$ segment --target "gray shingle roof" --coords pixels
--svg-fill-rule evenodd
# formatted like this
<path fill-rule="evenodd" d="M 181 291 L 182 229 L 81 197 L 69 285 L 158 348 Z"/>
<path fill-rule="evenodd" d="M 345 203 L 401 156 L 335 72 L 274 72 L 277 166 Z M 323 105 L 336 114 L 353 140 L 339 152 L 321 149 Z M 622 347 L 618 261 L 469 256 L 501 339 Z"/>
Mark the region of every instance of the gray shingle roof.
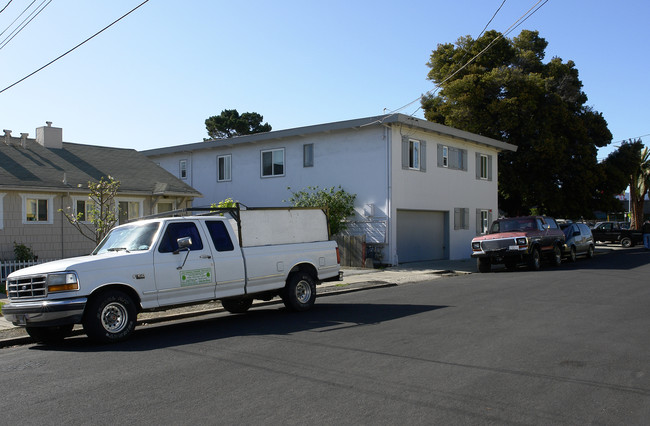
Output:
<path fill-rule="evenodd" d="M 77 144 L 64 142 L 62 149 L 45 148 L 33 139 L 27 139 L 23 147 L 20 138 L 12 138 L 8 145 L 4 138 L 0 138 L 0 190 L 17 190 L 87 192 L 88 181 L 98 181 L 101 177 L 112 176 L 121 183 L 119 192 L 123 194 L 150 194 L 154 193 L 175 196 L 202 197 L 200 193 L 153 162 L 136 150 Z"/>

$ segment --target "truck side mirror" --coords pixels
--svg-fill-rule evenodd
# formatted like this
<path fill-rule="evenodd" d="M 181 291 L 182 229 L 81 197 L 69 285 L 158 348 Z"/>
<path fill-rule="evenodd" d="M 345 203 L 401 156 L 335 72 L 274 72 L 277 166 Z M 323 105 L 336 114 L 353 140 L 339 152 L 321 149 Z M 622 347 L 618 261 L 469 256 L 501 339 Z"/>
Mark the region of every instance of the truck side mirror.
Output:
<path fill-rule="evenodd" d="M 189 250 L 192 245 L 192 241 L 191 237 L 184 237 L 177 239 L 178 249 L 178 251 L 187 249 Z"/>

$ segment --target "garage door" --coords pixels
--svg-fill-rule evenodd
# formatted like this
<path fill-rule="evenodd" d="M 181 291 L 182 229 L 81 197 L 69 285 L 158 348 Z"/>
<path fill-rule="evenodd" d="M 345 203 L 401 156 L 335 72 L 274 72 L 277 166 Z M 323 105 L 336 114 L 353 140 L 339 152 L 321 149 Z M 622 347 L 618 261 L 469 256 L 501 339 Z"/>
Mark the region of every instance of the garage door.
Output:
<path fill-rule="evenodd" d="M 397 254 L 399 263 L 444 259 L 447 257 L 446 244 L 445 221 L 446 212 L 434 211 L 402 210 L 397 210 Z"/>

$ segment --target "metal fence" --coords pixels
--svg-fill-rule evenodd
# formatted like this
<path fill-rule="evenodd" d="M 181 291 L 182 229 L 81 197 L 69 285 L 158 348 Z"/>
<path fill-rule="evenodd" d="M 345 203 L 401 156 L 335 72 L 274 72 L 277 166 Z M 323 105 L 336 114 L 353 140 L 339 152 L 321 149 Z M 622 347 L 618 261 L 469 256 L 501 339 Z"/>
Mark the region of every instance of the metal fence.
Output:
<path fill-rule="evenodd" d="M 35 261 L 0 261 L 0 288 L 4 291 L 6 287 L 6 279 L 10 273 L 20 269 L 39 264 L 51 261 L 52 260 L 40 260 Z"/>

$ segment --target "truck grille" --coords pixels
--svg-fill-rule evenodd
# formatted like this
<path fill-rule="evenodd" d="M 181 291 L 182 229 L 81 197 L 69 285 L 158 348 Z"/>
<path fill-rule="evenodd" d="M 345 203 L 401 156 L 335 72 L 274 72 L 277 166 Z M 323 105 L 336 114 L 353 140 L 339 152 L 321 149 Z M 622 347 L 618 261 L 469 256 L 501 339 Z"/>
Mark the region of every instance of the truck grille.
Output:
<path fill-rule="evenodd" d="M 40 298 L 46 296 L 46 275 L 40 275 L 28 277 L 8 280 L 7 294 L 10 299 L 19 299 Z"/>
<path fill-rule="evenodd" d="M 498 240 L 489 240 L 481 242 L 481 246 L 484 251 L 496 251 L 506 249 L 510 246 L 516 245 L 515 239 L 502 239 Z"/>

